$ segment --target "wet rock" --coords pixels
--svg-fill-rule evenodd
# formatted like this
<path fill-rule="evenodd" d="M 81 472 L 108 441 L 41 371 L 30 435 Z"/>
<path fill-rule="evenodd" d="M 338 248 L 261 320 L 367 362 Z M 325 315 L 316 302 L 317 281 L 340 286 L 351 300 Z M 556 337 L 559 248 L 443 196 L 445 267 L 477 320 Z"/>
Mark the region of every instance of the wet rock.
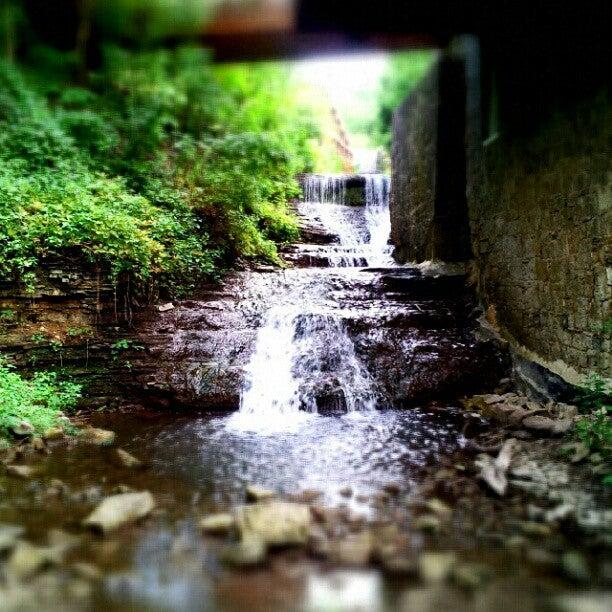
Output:
<path fill-rule="evenodd" d="M 13 464 L 6 466 L 6 471 L 8 475 L 19 478 L 24 479 L 31 479 L 39 473 L 39 470 L 32 466 L 28 465 L 19 465 Z"/>
<path fill-rule="evenodd" d="M 77 546 L 81 543 L 82 539 L 80 535 L 71 534 L 60 529 L 56 529 L 54 528 L 49 531 L 47 535 L 47 539 L 49 546 L 56 550 L 67 551 Z"/>
<path fill-rule="evenodd" d="M 48 547 L 35 546 L 27 542 L 19 541 L 15 547 L 6 564 L 7 572 L 19 580 L 25 580 L 31 577 L 46 567 L 57 562 L 61 561 L 61 552 Z"/>
<path fill-rule="evenodd" d="M 413 524 L 414 529 L 428 532 L 432 533 L 436 533 L 440 531 L 441 527 L 441 521 L 437 516 L 433 515 L 423 515 L 416 518 Z"/>
<path fill-rule="evenodd" d="M 52 427 L 47 429 L 43 434 L 43 438 L 48 441 L 60 439 L 64 437 L 64 429 L 58 426 L 56 427 Z"/>
<path fill-rule="evenodd" d="M 123 484 L 119 484 L 113 488 L 112 493 L 114 494 L 131 493 L 136 492 L 136 489 L 128 485 Z"/>
<path fill-rule="evenodd" d="M 137 469 L 143 467 L 143 463 L 137 458 L 128 452 L 123 449 L 119 448 L 115 452 L 115 456 L 119 462 L 122 466 L 131 469 Z"/>
<path fill-rule="evenodd" d="M 590 452 L 589 448 L 581 442 L 577 442 L 575 443 L 567 444 L 561 447 L 560 452 L 572 463 L 578 463 L 582 461 L 589 456 Z"/>
<path fill-rule="evenodd" d="M 266 559 L 267 548 L 264 542 L 256 537 L 248 537 L 236 543 L 225 546 L 221 552 L 221 560 L 230 565 L 240 567 L 261 565 Z"/>
<path fill-rule="evenodd" d="M 576 406 L 563 403 L 557 403 L 556 408 L 557 414 L 560 419 L 574 419 L 578 414 L 578 410 Z"/>
<path fill-rule="evenodd" d="M 506 425 L 510 424 L 515 425 L 519 425 L 524 417 L 528 414 L 521 406 L 508 401 L 508 396 L 493 394 L 481 394 L 461 401 L 465 408 L 470 411 L 475 411 L 481 414 L 485 417 L 496 421 Z"/>
<path fill-rule="evenodd" d="M 452 513 L 452 509 L 446 504 L 438 498 L 433 498 L 426 501 L 425 506 L 432 512 L 438 516 L 443 517 L 449 517 Z"/>
<path fill-rule="evenodd" d="M 102 577 L 102 573 L 100 569 L 95 565 L 90 563 L 80 561 L 71 564 L 71 568 L 74 573 L 78 576 L 92 582 L 97 581 Z"/>
<path fill-rule="evenodd" d="M 319 505 L 311 505 L 310 509 L 313 519 L 319 523 L 327 523 L 329 518 L 330 513 L 326 507 Z"/>
<path fill-rule="evenodd" d="M 344 497 L 349 498 L 353 495 L 353 491 L 351 487 L 347 486 L 342 488 L 338 491 L 340 495 Z"/>
<path fill-rule="evenodd" d="M 609 612 L 610 606 L 610 602 L 612 599 L 612 592 L 589 592 L 585 593 L 573 593 L 560 595 L 547 602 L 546 612 Z"/>
<path fill-rule="evenodd" d="M 62 481 L 58 479 L 52 479 L 49 484 L 49 486 L 46 491 L 46 494 L 50 496 L 56 496 L 60 495 L 67 494 L 69 490 L 68 486 Z"/>
<path fill-rule="evenodd" d="M 492 459 L 489 455 L 481 455 L 475 463 L 480 469 L 480 477 L 489 487 L 493 491 L 500 496 L 505 495 L 508 484 L 506 473 L 508 471 L 514 450 L 517 444 L 515 439 L 511 438 L 505 442 L 496 459 Z"/>
<path fill-rule="evenodd" d="M 249 501 L 253 501 L 255 502 L 269 499 L 275 497 L 275 492 L 262 486 L 251 484 L 246 487 L 246 499 Z"/>
<path fill-rule="evenodd" d="M 269 501 L 260 503 L 238 507 L 235 512 L 236 524 L 243 540 L 253 538 L 261 540 L 264 544 L 272 546 L 305 545 L 308 541 L 311 518 L 310 509 L 307 505 L 278 501 Z"/>
<path fill-rule="evenodd" d="M 541 415 L 535 415 L 525 418 L 522 422 L 522 426 L 529 430 L 537 432 L 541 434 L 554 435 L 558 435 L 566 433 L 572 428 L 573 423 L 571 419 L 554 419 Z"/>
<path fill-rule="evenodd" d="M 368 564 L 372 556 L 373 550 L 373 538 L 371 532 L 366 530 L 359 533 L 349 534 L 332 545 L 331 558 L 336 562 L 342 565 L 355 566 L 364 566 Z"/>
<path fill-rule="evenodd" d="M 482 564 L 474 563 L 463 563 L 454 567 L 452 571 L 452 581 L 460 588 L 469 591 L 474 591 L 484 586 L 491 579 L 492 573 L 490 569 Z"/>
<path fill-rule="evenodd" d="M 308 489 L 299 493 L 290 495 L 289 498 L 290 501 L 298 503 L 310 504 L 316 500 L 322 495 L 321 491 L 313 489 Z"/>
<path fill-rule="evenodd" d="M 80 440 L 86 443 L 101 446 L 108 446 L 113 444 L 115 440 L 116 434 L 112 431 L 91 427 L 82 429 L 79 438 Z"/>
<path fill-rule="evenodd" d="M 310 528 L 309 540 L 308 547 L 311 554 L 318 558 L 324 559 L 328 558 L 331 553 L 331 544 L 326 532 L 320 525 L 312 525 Z"/>
<path fill-rule="evenodd" d="M 398 496 L 401 491 L 401 487 L 400 483 L 394 482 L 389 482 L 384 485 L 383 488 L 384 491 L 393 496 Z"/>
<path fill-rule="evenodd" d="M 155 507 L 155 501 L 152 495 L 147 491 L 142 492 L 120 494 L 106 498 L 83 522 L 84 526 L 107 532 L 117 528 L 125 524 L 130 523 L 147 516 Z"/>
<path fill-rule="evenodd" d="M 23 534 L 25 531 L 24 527 L 18 525 L 4 524 L 0 524 L 0 553 L 4 552 L 13 548 L 16 544 L 18 540 Z"/>
<path fill-rule="evenodd" d="M 419 577 L 425 582 L 440 582 L 448 578 L 453 568 L 457 561 L 456 554 L 452 552 L 426 552 L 421 554 L 418 560 L 418 569 Z"/>
<path fill-rule="evenodd" d="M 382 557 L 381 562 L 382 568 L 385 573 L 392 576 L 405 577 L 414 577 L 418 575 L 418 566 L 416 558 L 412 557 L 397 555 L 387 555 Z"/>
<path fill-rule="evenodd" d="M 563 554 L 561 561 L 562 570 L 565 576 L 576 583 L 589 583 L 591 579 L 591 571 L 585 558 L 579 551 L 568 551 Z"/>
<path fill-rule="evenodd" d="M 576 522 L 581 529 L 587 532 L 609 531 L 612 530 L 612 510 L 603 510 L 592 509 L 582 512 L 578 512 L 576 516 Z"/>
<path fill-rule="evenodd" d="M 567 503 L 565 504 L 561 504 L 552 509 L 547 511 L 544 515 L 545 521 L 551 523 L 559 521 L 563 521 L 568 519 L 576 514 L 576 507 L 572 504 Z"/>
<path fill-rule="evenodd" d="M 33 437 L 31 443 L 32 447 L 35 451 L 42 452 L 46 450 L 46 447 L 42 438 L 40 437 Z"/>
<path fill-rule="evenodd" d="M 525 535 L 544 538 L 550 536 L 552 532 L 551 528 L 545 524 L 529 521 L 524 521 L 526 522 L 521 522 L 520 527 L 522 531 Z"/>
<path fill-rule="evenodd" d="M 558 567 L 558 560 L 556 556 L 549 551 L 542 548 L 530 547 L 525 552 L 525 557 L 528 562 L 546 569 L 552 569 Z"/>
<path fill-rule="evenodd" d="M 26 420 L 21 420 L 16 423 L 10 427 L 10 429 L 14 435 L 22 437 L 33 435 L 35 431 L 34 427 Z"/>
<path fill-rule="evenodd" d="M 516 534 L 509 537 L 504 540 L 504 547 L 510 551 L 513 551 L 517 553 L 523 550 L 527 544 L 527 541 L 525 537 L 521 535 Z"/>
<path fill-rule="evenodd" d="M 67 586 L 67 590 L 69 597 L 78 600 L 84 601 L 90 598 L 92 591 L 92 587 L 88 580 L 76 579 L 69 582 Z"/>
<path fill-rule="evenodd" d="M 213 534 L 227 534 L 232 530 L 235 524 L 234 515 L 227 513 L 221 513 L 217 514 L 213 514 L 205 517 L 200 521 L 200 528 L 204 533 Z"/>
<path fill-rule="evenodd" d="M 102 499 L 103 493 L 101 487 L 96 485 L 92 485 L 82 491 L 76 492 L 71 495 L 72 500 L 77 503 L 83 503 L 83 502 L 92 504 L 97 503 Z"/>

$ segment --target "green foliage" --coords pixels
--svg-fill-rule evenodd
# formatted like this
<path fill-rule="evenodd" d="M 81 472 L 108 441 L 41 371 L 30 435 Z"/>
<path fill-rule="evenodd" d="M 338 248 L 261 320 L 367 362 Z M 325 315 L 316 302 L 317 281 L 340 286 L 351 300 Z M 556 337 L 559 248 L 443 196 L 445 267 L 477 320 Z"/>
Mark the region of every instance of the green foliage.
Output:
<path fill-rule="evenodd" d="M 378 113 L 370 128 L 374 142 L 389 149 L 391 142 L 391 125 L 393 112 L 410 93 L 427 72 L 435 56 L 435 52 L 427 50 L 420 50 L 397 53 L 390 56 L 386 71 L 382 78 L 377 101 Z"/>
<path fill-rule="evenodd" d="M 610 413 L 612 406 L 606 405 L 595 411 L 588 417 L 581 418 L 576 424 L 575 431 L 577 438 L 590 449 L 594 452 L 600 452 L 605 456 L 609 457 L 612 450 L 612 420 L 610 417 Z"/>
<path fill-rule="evenodd" d="M 0 359 L 0 436 L 8 437 L 10 433 L 10 428 L 23 420 L 28 421 L 34 428 L 36 432 L 42 434 L 48 428 L 59 424 L 64 412 L 74 407 L 80 396 L 80 386 L 73 383 L 59 381 L 56 374 L 52 372 L 38 372 L 28 381 L 13 370 Z"/>
<path fill-rule="evenodd" d="M 579 388 L 576 400 L 576 404 L 582 413 L 588 413 L 599 410 L 606 402 L 612 393 L 612 389 L 609 383 L 599 375 L 592 374 L 584 380 L 584 384 Z"/>
<path fill-rule="evenodd" d="M 293 97 L 287 73 L 279 66 L 212 68 L 205 50 L 194 48 L 135 53 L 107 47 L 103 69 L 92 75 L 87 88 L 64 82 L 67 62 L 61 62 L 57 51 L 36 48 L 33 55 L 46 72 L 0 62 L 0 279 L 18 282 L 34 291 L 37 269 L 46 258 L 75 254 L 116 278 L 128 275 L 139 289 L 156 282 L 175 294 L 185 294 L 201 279 L 211 277 L 241 255 L 278 262 L 276 245 L 296 238 L 298 228 L 286 205 L 297 192 L 294 175 L 308 167 L 310 160 L 307 143 L 316 127 Z"/>
<path fill-rule="evenodd" d="M 612 406 L 610 401 L 612 392 L 610 385 L 600 376 L 593 374 L 587 378 L 584 384 L 580 389 L 576 403 L 582 415 L 575 425 L 574 432 L 575 437 L 593 452 L 599 453 L 608 466 L 612 458 Z M 603 480 L 606 485 L 612 484 L 612 475 L 609 471 L 604 476 Z"/>

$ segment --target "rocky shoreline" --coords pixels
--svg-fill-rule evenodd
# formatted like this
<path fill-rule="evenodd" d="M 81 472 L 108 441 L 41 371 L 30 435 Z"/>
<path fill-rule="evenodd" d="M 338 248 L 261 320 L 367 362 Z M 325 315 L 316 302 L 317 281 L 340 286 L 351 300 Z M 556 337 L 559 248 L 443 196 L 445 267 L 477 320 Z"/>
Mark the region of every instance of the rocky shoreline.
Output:
<path fill-rule="evenodd" d="M 380 482 L 375 493 L 363 496 L 348 484 L 339 493 L 344 502 L 328 506 L 319 490 L 298 490 L 288 495 L 253 484 L 244 490 L 244 503 L 202 511 L 200 504 L 186 506 L 166 491 L 133 487 L 136 482 L 149 480 L 149 457 L 137 457 L 117 446 L 113 432 L 88 426 L 82 436 L 26 439 L 1 454 L 5 474 L 0 476 L 0 514 L 7 504 L 48 500 L 62 508 L 62 524 L 26 531 L 23 525 L 0 523 L 1 610 L 33 609 L 44 602 L 45 609 L 54 609 L 52 602 L 85 610 L 95 599 L 109 569 L 102 550 L 128 547 L 134 529 L 137 533 L 171 517 L 186 517 L 199 527 L 198 545 L 207 548 L 223 569 L 222 575 L 267 575 L 278 571 L 277 562 L 289 568 L 317 566 L 331 570 L 367 568 L 403 585 L 398 609 L 410 609 L 416 600 L 424 611 L 443 605 L 453 609 L 502 609 L 500 597 L 521 577 L 527 609 L 574 610 L 604 610 L 612 580 L 609 552 L 612 542 L 612 518 L 609 495 L 595 480 L 601 462 L 574 446 L 569 462 L 562 454 L 568 443 L 563 433 L 576 414 L 569 405 L 534 406 L 527 398 L 510 393 L 475 397 L 464 399 L 464 449 L 425 467 L 416 487 L 407 492 L 402 482 Z M 100 455 L 94 460 L 131 484 L 115 484 L 83 473 L 76 488 L 44 468 L 57 452 L 62 459 L 84 451 Z"/>

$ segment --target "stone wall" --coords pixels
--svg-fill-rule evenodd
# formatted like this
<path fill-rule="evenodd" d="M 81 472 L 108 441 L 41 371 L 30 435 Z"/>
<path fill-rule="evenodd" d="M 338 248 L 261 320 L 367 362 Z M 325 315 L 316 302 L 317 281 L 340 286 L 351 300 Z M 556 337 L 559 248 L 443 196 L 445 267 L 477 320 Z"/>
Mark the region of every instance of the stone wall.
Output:
<path fill-rule="evenodd" d="M 426 78 L 398 109 L 393 120 L 392 236 L 398 261 L 453 260 L 459 252 L 469 259 L 468 245 L 456 243 L 461 231 L 461 202 L 455 202 L 455 223 L 440 223 L 439 207 L 448 203 L 447 196 L 440 197 L 440 188 L 447 176 L 456 181 L 451 159 L 441 160 L 440 118 L 448 105 L 441 85 L 441 72 L 448 69 L 448 59 L 465 62 L 465 103 L 457 107 L 463 115 L 465 157 L 454 157 L 464 168 L 464 189 L 474 267 L 474 279 L 490 322 L 511 342 L 517 356 L 539 364 L 574 385 L 591 372 L 612 377 L 612 349 L 605 323 L 611 319 L 612 255 L 610 251 L 612 220 L 612 187 L 609 157 L 612 123 L 609 101 L 601 91 L 586 89 L 581 101 L 558 93 L 558 106 L 550 83 L 543 82 L 541 94 L 517 90 L 521 77 L 517 70 L 504 83 L 501 71 L 497 70 L 498 91 L 492 86 L 490 57 L 488 79 L 482 79 L 478 49 L 470 39 L 456 42 L 441 55 Z M 459 247 L 449 252 L 440 247 L 446 239 Z M 486 81 L 485 95 L 481 97 L 481 80 Z M 532 106 L 537 99 L 546 100 L 546 104 Z M 497 104 L 504 112 L 499 120 Z"/>
<path fill-rule="evenodd" d="M 601 98 L 584 104 L 571 116 L 552 116 L 535 134 L 511 140 L 502 136 L 483 149 L 483 187 L 470 199 L 470 216 L 480 291 L 489 307 L 489 316 L 519 345 L 564 378 L 576 382 L 580 376 L 592 371 L 611 377 L 612 351 L 609 332 L 604 331 L 604 322 L 611 319 L 612 257 L 610 246 L 612 223 L 612 187 L 609 154 L 612 114 L 605 100 Z"/>

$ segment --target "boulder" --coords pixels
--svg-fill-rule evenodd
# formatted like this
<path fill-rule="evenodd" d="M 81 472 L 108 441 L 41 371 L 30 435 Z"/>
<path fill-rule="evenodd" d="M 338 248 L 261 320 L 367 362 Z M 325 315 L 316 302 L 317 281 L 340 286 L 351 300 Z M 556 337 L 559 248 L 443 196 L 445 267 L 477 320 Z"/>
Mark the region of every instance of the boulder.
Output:
<path fill-rule="evenodd" d="M 272 546 L 304 545 L 308 542 L 311 519 L 310 509 L 307 505 L 280 501 L 269 501 L 255 504 L 240 506 L 235 511 L 235 521 L 242 540 L 253 538 L 261 540 L 265 545 Z"/>
<path fill-rule="evenodd" d="M 255 501 L 255 502 L 264 500 L 269 499 L 275 496 L 275 492 L 271 490 L 264 487 L 257 485 L 251 484 L 246 486 L 246 499 L 249 501 Z"/>
<path fill-rule="evenodd" d="M 342 565 L 357 566 L 364 566 L 368 564 L 372 556 L 374 545 L 373 537 L 370 531 L 364 531 L 354 534 L 349 534 L 332 545 L 330 557 L 337 563 Z"/>
<path fill-rule="evenodd" d="M 219 513 L 206 516 L 200 522 L 200 528 L 203 532 L 211 534 L 226 534 L 232 530 L 235 524 L 234 515 L 227 513 Z"/>
<path fill-rule="evenodd" d="M 134 522 L 147 516 L 155 507 L 155 500 L 149 491 L 133 493 L 127 493 L 111 496 L 107 498 L 87 517 L 83 520 L 83 526 L 90 527 L 105 532 L 115 529 L 125 524 Z"/>
<path fill-rule="evenodd" d="M 0 524 L 0 553 L 4 552 L 13 548 L 17 544 L 18 540 L 23 534 L 25 531 L 24 527 L 18 525 L 4 524 Z"/>
<path fill-rule="evenodd" d="M 20 420 L 22 421 L 15 422 L 10 428 L 13 434 L 17 436 L 29 436 L 34 434 L 35 430 L 33 426 L 26 420 Z"/>
<path fill-rule="evenodd" d="M 566 433 L 570 430 L 573 424 L 572 419 L 554 419 L 541 415 L 533 415 L 525 418 L 522 422 L 522 426 L 527 429 L 541 434 L 554 435 L 558 435 Z"/>
<path fill-rule="evenodd" d="M 59 426 L 51 427 L 46 430 L 43 434 L 43 438 L 46 440 L 55 440 L 64 437 L 64 429 Z"/>
<path fill-rule="evenodd" d="M 128 452 L 123 449 L 119 448 L 115 450 L 115 455 L 121 465 L 126 468 L 135 469 L 143 467 L 143 463 L 137 458 Z"/>
<path fill-rule="evenodd" d="M 455 552 L 426 552 L 421 554 L 418 561 L 418 572 L 421 579 L 425 582 L 440 582 L 448 578 L 457 560 Z"/>
<path fill-rule="evenodd" d="M 221 559 L 226 563 L 230 565 L 239 567 L 260 565 L 266 560 L 267 548 L 264 542 L 256 537 L 249 537 L 236 543 L 228 545 L 221 550 Z"/>
<path fill-rule="evenodd" d="M 37 469 L 31 466 L 27 465 L 19 465 L 14 464 L 6 466 L 6 471 L 8 475 L 19 478 L 25 479 L 29 479 L 33 477 L 37 474 Z"/>
<path fill-rule="evenodd" d="M 102 446 L 108 446 L 113 444 L 115 440 L 115 433 L 111 431 L 92 427 L 87 427 L 82 430 L 80 434 L 80 440 L 86 443 Z"/>

